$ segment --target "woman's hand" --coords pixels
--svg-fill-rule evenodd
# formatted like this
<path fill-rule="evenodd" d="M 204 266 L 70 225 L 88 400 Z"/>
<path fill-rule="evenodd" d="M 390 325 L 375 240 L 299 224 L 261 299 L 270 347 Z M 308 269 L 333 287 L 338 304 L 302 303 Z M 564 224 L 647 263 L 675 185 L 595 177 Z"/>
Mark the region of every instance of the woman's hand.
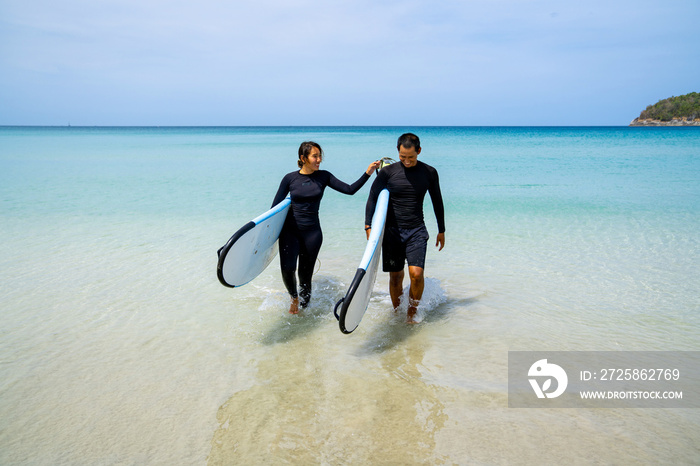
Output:
<path fill-rule="evenodd" d="M 366 171 L 367 174 L 370 175 L 376 170 L 380 168 L 381 162 L 378 160 L 371 163 Z"/>

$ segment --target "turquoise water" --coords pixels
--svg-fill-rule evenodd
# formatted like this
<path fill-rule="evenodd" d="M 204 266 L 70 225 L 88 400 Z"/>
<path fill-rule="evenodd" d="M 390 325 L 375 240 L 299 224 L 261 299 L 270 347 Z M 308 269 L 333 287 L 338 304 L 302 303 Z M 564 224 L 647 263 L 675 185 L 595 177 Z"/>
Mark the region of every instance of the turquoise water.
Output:
<path fill-rule="evenodd" d="M 698 410 L 519 410 L 507 408 L 507 351 L 512 350 L 699 350 L 700 132 L 694 128 L 377 128 L 373 127 L 233 128 L 6 128 L 0 128 L 0 227 L 5 239 L 0 245 L 0 463 L 323 463 L 486 463 L 541 462 L 544 448 L 550 461 L 689 463 L 697 461 Z M 416 131 L 424 144 L 420 159 L 438 168 L 446 206 L 447 242 L 444 251 L 429 250 L 426 268 L 427 284 L 417 326 L 407 327 L 390 309 L 386 274 L 380 273 L 367 314 L 356 332 L 342 336 L 330 309 L 347 287 L 362 256 L 364 209 L 368 185 L 352 198 L 327 190 L 320 210 L 324 237 L 311 308 L 302 316 L 287 316 L 288 301 L 275 263 L 251 284 L 231 290 L 216 281 L 216 251 L 237 228 L 269 207 L 282 175 L 296 168 L 296 150 L 303 139 L 319 141 L 326 154 L 322 167 L 347 182 L 356 179 L 373 159 L 395 155 L 395 139 L 404 131 Z M 437 232 L 430 202 L 426 200 L 426 221 L 433 238 Z"/>

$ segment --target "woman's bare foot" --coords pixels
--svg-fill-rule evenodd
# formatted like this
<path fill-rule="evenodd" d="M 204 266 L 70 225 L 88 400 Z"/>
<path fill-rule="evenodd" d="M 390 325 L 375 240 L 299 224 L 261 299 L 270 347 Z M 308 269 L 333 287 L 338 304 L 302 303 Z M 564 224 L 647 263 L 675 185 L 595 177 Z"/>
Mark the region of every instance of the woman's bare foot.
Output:
<path fill-rule="evenodd" d="M 299 302 L 298 298 L 292 298 L 292 299 L 289 311 L 290 314 L 298 314 L 299 312 Z"/>

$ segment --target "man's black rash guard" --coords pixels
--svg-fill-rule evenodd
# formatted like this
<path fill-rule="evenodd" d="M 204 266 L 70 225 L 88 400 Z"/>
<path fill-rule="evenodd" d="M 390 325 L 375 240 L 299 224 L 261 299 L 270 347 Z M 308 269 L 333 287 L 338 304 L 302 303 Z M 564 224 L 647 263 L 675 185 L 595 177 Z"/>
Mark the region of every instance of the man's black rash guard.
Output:
<path fill-rule="evenodd" d="M 426 192 L 429 192 L 437 222 L 439 233 L 445 233 L 444 208 L 437 170 L 419 160 L 414 167 L 407 168 L 400 162 L 394 163 L 382 169 L 373 183 L 366 206 L 365 224 L 371 226 L 372 217 L 374 213 L 378 196 L 383 189 L 387 188 L 390 194 L 387 218 L 387 226 L 391 226 L 408 229 L 418 228 L 424 225 L 423 203 Z"/>
<path fill-rule="evenodd" d="M 344 194 L 353 195 L 365 184 L 369 177 L 366 172 L 356 181 L 351 185 L 339 180 L 329 172 L 324 170 L 319 170 L 307 175 L 302 174 L 298 171 L 289 173 L 283 177 L 272 205 L 279 204 L 289 193 L 291 198 L 291 215 L 287 215 L 287 224 L 301 230 L 320 228 L 319 213 L 320 203 L 326 186 Z"/>

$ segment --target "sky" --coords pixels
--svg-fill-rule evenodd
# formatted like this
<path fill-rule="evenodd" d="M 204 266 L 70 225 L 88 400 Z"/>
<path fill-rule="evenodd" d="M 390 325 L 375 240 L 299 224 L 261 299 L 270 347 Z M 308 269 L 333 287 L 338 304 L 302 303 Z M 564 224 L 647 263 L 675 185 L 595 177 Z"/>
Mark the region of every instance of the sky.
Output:
<path fill-rule="evenodd" d="M 689 0 L 403 0 L 0 0 L 0 125 L 171 126 L 340 126 L 564 126 L 627 125 L 647 106 L 667 97 L 700 91 L 700 0 Z"/>

